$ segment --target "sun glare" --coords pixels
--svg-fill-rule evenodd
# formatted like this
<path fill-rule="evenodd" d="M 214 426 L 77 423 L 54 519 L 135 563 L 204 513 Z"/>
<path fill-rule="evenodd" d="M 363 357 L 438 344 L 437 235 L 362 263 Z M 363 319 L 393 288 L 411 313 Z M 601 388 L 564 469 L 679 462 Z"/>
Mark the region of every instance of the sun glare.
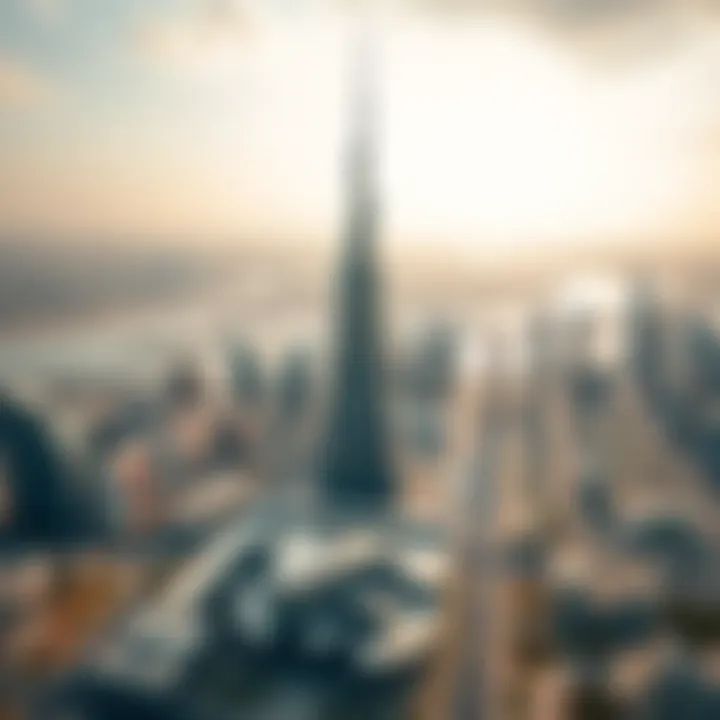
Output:
<path fill-rule="evenodd" d="M 617 75 L 595 72 L 548 38 L 515 24 L 485 21 L 482 25 L 440 28 L 419 22 L 385 26 L 381 36 L 381 151 L 386 234 L 390 242 L 414 242 L 440 238 L 474 244 L 562 241 L 632 237 L 670 226 L 688 191 L 686 158 L 678 150 L 683 113 L 689 106 L 681 102 L 689 74 L 682 63 Z M 228 147 L 238 146 L 237 154 L 222 152 L 216 162 L 227 170 L 221 193 L 231 197 L 243 172 L 239 158 L 245 152 L 263 170 L 253 176 L 258 223 L 301 220 L 329 236 L 337 220 L 345 106 L 343 95 L 343 63 L 347 58 L 346 29 L 330 24 L 276 36 L 258 54 L 253 66 L 264 89 L 260 109 L 247 129 L 251 137 L 232 137 L 234 126 L 227 125 Z"/>

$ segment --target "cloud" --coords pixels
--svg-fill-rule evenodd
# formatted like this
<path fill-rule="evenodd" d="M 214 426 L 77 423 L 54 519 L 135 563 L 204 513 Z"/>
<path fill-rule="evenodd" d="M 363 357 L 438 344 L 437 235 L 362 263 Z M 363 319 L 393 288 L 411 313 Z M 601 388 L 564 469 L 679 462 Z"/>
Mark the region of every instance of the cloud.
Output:
<path fill-rule="evenodd" d="M 0 109 L 23 109 L 42 105 L 51 99 L 54 94 L 53 89 L 49 81 L 31 68 L 20 61 L 13 58 L 0 56 Z"/>
<path fill-rule="evenodd" d="M 255 20 L 243 4 L 229 0 L 206 0 L 190 11 L 159 15 L 146 20 L 134 29 L 132 40 L 133 47 L 138 51 L 141 57 L 160 67 L 188 72 L 201 75 L 206 72 L 213 73 L 236 65 L 242 55 L 243 47 L 255 30 Z"/>
<path fill-rule="evenodd" d="M 492 11 L 524 12 L 570 22 L 598 22 L 625 17 L 639 13 L 650 15 L 670 9 L 686 7 L 693 5 L 697 8 L 710 8 L 713 3 L 688 0 L 398 0 L 399 4 L 410 10 L 428 11 L 451 14 L 461 11 L 468 14 L 481 14 Z"/>
<path fill-rule="evenodd" d="M 476 20 L 503 19 L 522 24 L 544 34 L 576 54 L 579 59 L 607 69 L 621 68 L 666 56 L 677 49 L 691 45 L 705 24 L 712 23 L 720 19 L 720 2 L 716 0 L 397 0 L 406 11 L 439 20 L 455 21 L 462 23 Z"/>
<path fill-rule="evenodd" d="M 71 0 L 21 0 L 22 4 L 26 11 L 36 23 L 45 27 L 54 27 L 60 24 L 68 15 L 71 5 Z"/>
<path fill-rule="evenodd" d="M 587 24 L 611 22 L 639 15 L 647 16 L 665 12 L 677 3 L 672 0 L 542 0 L 535 4 L 539 12 L 555 20 L 571 24 Z"/>

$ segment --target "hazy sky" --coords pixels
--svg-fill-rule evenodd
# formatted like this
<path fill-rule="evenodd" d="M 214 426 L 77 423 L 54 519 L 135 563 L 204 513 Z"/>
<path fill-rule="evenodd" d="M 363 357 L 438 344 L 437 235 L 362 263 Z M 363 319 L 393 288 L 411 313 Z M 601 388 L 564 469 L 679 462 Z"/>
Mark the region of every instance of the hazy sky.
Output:
<path fill-rule="evenodd" d="M 656 235 L 692 239 L 711 236 L 718 230 L 720 191 L 720 16 L 710 3 L 664 0 L 404 0 L 381 8 L 383 195 L 388 237 L 398 241 L 460 242 L 488 246 L 493 242 L 603 239 L 629 241 Z M 341 212 L 340 157 L 344 124 L 348 21 L 340 0 L 0 0 L 0 230 L 55 233 L 147 233 L 289 239 L 333 236 Z"/>

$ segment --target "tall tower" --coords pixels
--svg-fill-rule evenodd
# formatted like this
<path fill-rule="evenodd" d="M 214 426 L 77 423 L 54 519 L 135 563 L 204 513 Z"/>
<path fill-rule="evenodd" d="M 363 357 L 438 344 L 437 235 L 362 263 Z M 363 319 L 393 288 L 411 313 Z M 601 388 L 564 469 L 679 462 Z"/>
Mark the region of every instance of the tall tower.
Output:
<path fill-rule="evenodd" d="M 337 309 L 335 385 L 325 443 L 325 463 L 321 472 L 321 490 L 326 500 L 333 508 L 349 512 L 383 512 L 391 507 L 394 494 L 393 476 L 387 445 L 387 429 L 382 405 L 383 391 L 381 339 L 378 296 L 379 292 L 375 253 L 378 214 L 375 189 L 375 96 L 373 55 L 368 39 L 364 37 L 359 45 L 351 88 L 353 103 L 348 151 L 346 227 L 339 268 Z"/>

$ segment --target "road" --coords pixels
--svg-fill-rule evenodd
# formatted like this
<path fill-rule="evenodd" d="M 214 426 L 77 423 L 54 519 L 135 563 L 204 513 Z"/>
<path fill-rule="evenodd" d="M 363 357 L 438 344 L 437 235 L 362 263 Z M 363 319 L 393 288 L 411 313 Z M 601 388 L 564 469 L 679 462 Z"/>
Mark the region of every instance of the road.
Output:
<path fill-rule="evenodd" d="M 495 400 L 488 395 L 478 402 L 483 393 L 476 390 L 461 411 L 463 415 L 458 426 L 468 429 L 458 440 L 455 452 L 460 459 L 460 476 L 455 513 L 457 518 L 456 551 L 458 560 L 454 580 L 449 591 L 447 614 L 446 648 L 440 659 L 442 676 L 432 704 L 435 709 L 443 708 L 441 715 L 456 720 L 478 720 L 489 717 L 494 693 L 493 665 L 490 648 L 494 645 L 493 624 L 496 561 L 494 543 L 499 496 L 497 483 L 504 427 Z M 432 716 L 426 712 L 423 717 Z"/>

